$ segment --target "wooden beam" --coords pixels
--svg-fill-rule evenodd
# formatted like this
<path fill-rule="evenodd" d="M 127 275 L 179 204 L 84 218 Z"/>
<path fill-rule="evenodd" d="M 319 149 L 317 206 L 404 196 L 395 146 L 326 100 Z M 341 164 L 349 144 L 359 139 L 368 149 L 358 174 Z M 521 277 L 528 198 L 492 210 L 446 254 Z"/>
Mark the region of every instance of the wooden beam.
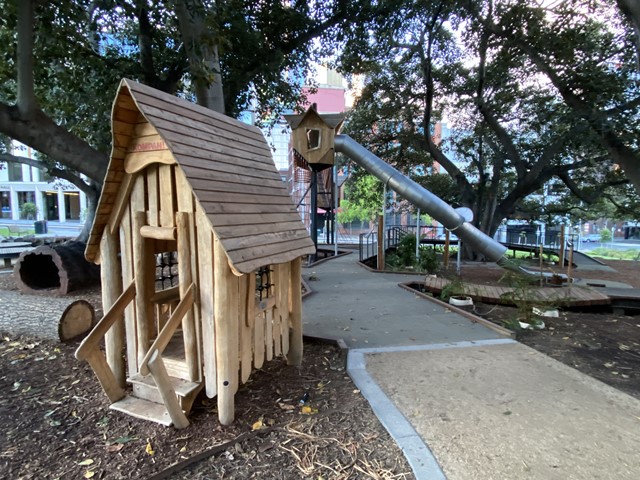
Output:
<path fill-rule="evenodd" d="M 136 305 L 138 356 L 139 364 L 145 357 L 149 348 L 150 336 L 150 320 L 153 313 L 153 309 L 150 302 L 150 291 L 154 284 L 149 285 L 150 276 L 149 271 L 154 259 L 149 250 L 148 240 L 141 236 L 139 232 L 146 222 L 146 212 L 142 211 L 135 211 L 133 217 L 133 230 L 132 234 L 133 252 L 133 270 L 137 292 L 136 301 Z M 151 273 L 155 276 L 153 265 Z"/>
<path fill-rule="evenodd" d="M 289 313 L 291 324 L 291 328 L 289 340 L 289 351 L 287 357 L 288 364 L 297 366 L 301 365 L 303 353 L 302 307 L 301 288 L 301 260 L 299 257 L 291 262 L 289 290 L 291 310 Z"/>
<path fill-rule="evenodd" d="M 180 301 L 167 322 L 150 347 L 144 358 L 140 363 L 140 374 L 144 376 L 149 373 L 148 367 L 148 363 L 155 350 L 161 354 L 171 340 L 175 331 L 182 320 L 193 304 L 195 286 L 191 283 L 186 290 L 184 296 Z"/>
<path fill-rule="evenodd" d="M 240 378 L 242 383 L 245 383 L 249 378 L 252 368 L 253 345 L 252 332 L 252 327 L 255 316 L 255 310 L 249 306 L 255 306 L 255 274 L 248 274 L 240 278 L 240 286 L 238 307 L 239 309 L 240 354 L 241 370 Z M 253 318 L 248 318 L 251 314 Z"/>
<path fill-rule="evenodd" d="M 157 350 L 153 350 L 153 354 L 149 360 L 148 365 L 161 397 L 174 426 L 178 429 L 185 428 L 190 424 L 181 407 L 171 382 L 165 366 L 159 353 Z"/>
<path fill-rule="evenodd" d="M 198 290 L 198 263 L 199 255 L 198 240 L 196 232 L 195 211 L 194 207 L 193 190 L 180 167 L 176 166 L 174 170 L 177 211 L 187 213 L 187 226 L 190 244 L 188 247 L 190 254 L 188 258 L 192 277 L 192 281 L 196 284 L 196 304 L 200 298 Z M 197 352 L 197 365 L 199 365 L 199 382 L 203 381 L 202 337 L 200 315 L 200 310 L 198 304 L 191 311 L 195 328 Z"/>
<path fill-rule="evenodd" d="M 181 294 L 184 297 L 187 293 L 188 284 L 195 289 L 191 267 L 191 248 L 189 227 L 192 214 L 185 212 L 176 212 L 177 233 L 178 243 L 177 248 L 179 277 L 180 281 L 179 286 Z M 185 353 L 185 358 L 189 374 L 189 380 L 196 381 L 200 378 L 200 368 L 198 362 L 198 351 L 196 327 L 192 307 L 187 312 L 182 321 L 182 325 Z"/>
<path fill-rule="evenodd" d="M 202 209 L 198 206 L 196 210 L 197 239 L 198 247 L 198 258 L 199 298 L 202 334 L 202 347 L 203 365 L 205 376 L 206 397 L 212 398 L 216 396 L 217 392 L 216 335 L 214 320 L 214 276 L 213 269 L 214 255 L 212 239 L 212 232 L 210 224 Z"/>
<path fill-rule="evenodd" d="M 89 364 L 96 375 L 101 386 L 109 399 L 111 403 L 113 403 L 123 398 L 125 394 L 124 390 L 120 387 L 117 380 L 109 366 L 102 352 L 98 349 L 93 349 L 86 355 L 85 359 Z"/>
<path fill-rule="evenodd" d="M 128 202 L 134 183 L 135 175 L 126 175 L 120 185 L 115 202 L 113 206 L 109 217 L 108 224 L 109 231 L 113 234 L 117 232 L 123 215 L 128 207 Z"/>
<path fill-rule="evenodd" d="M 220 241 L 214 234 L 214 314 L 216 330 L 216 359 L 218 379 L 217 383 L 218 413 L 220 422 L 224 425 L 230 425 L 234 419 L 234 397 L 238 382 L 238 279 L 230 269 L 228 260 Z"/>
<path fill-rule="evenodd" d="M 124 309 L 136 296 L 136 286 L 134 281 L 124 291 L 90 333 L 82 342 L 76 351 L 75 356 L 77 360 L 85 360 L 92 351 L 96 350 L 101 340 L 114 323 L 122 313 Z"/>
<path fill-rule="evenodd" d="M 283 355 L 287 355 L 289 348 L 290 315 L 289 302 L 290 296 L 289 292 L 290 284 L 290 262 L 280 264 L 280 277 L 278 283 L 278 301 L 277 308 L 281 317 L 281 331 L 282 353 Z"/>
<path fill-rule="evenodd" d="M 102 236 L 100 248 L 102 262 L 101 266 L 102 302 L 104 312 L 108 312 L 122 293 L 122 284 L 121 267 L 118 256 L 118 248 L 116 236 L 105 230 Z M 124 328 L 123 311 L 105 335 L 105 352 L 107 363 L 113 372 L 120 387 L 124 388 L 126 384 L 125 364 L 123 354 L 125 332 Z"/>
<path fill-rule="evenodd" d="M 145 238 L 151 239 L 162 240 L 177 240 L 177 232 L 175 227 L 162 227 L 145 225 L 140 228 L 140 235 Z"/>
<path fill-rule="evenodd" d="M 124 209 L 120 225 L 119 233 L 120 243 L 120 259 L 123 283 L 126 284 L 134 284 L 133 267 L 132 243 L 131 232 L 131 218 L 128 207 Z M 130 377 L 137 373 L 137 341 L 135 305 L 129 304 L 124 310 L 124 317 L 126 345 L 127 369 Z"/>
<path fill-rule="evenodd" d="M 164 227 L 175 227 L 174 214 L 176 210 L 174 172 L 174 168 L 169 165 L 160 165 L 158 171 L 158 177 L 159 185 L 158 190 L 160 198 L 160 225 Z"/>

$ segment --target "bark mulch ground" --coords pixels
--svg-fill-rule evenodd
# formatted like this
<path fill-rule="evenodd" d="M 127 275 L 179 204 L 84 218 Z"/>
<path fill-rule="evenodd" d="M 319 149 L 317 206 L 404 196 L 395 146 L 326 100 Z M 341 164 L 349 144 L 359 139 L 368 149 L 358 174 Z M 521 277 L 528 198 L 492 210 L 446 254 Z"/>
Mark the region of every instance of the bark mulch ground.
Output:
<path fill-rule="evenodd" d="M 223 428 L 217 420 L 215 399 L 199 398 L 190 417 L 191 425 L 182 431 L 163 427 L 108 410 L 108 403 L 88 365 L 72 357 L 77 344 L 63 344 L 31 337 L 17 337 L 2 333 L 0 343 L 0 478 L 22 479 L 63 478 L 127 479 L 138 478 L 206 479 L 221 478 L 326 479 L 371 478 L 375 479 L 414 478 L 402 454 L 345 373 L 345 354 L 336 345 L 306 342 L 304 362 L 301 367 L 287 367 L 283 359 L 272 361 L 254 373 L 236 396 L 236 419 L 233 425 Z M 608 310 L 562 311 L 560 318 L 545 318 L 546 329 L 519 332 L 520 341 L 612 386 L 640 399 L 640 317 L 617 315 Z M 607 278 L 640 287 L 637 262 L 607 261 L 617 272 L 590 272 L 588 278 Z M 499 324 L 518 316 L 517 308 L 478 304 L 474 308 L 475 313 Z M 503 272 L 489 268 L 463 267 L 462 278 L 470 282 L 496 282 Z M 10 275 L 1 275 L 0 290 L 16 288 Z M 86 299 L 99 306 L 99 289 L 86 291 Z M 299 403 L 306 395 L 310 397 L 305 404 Z"/>

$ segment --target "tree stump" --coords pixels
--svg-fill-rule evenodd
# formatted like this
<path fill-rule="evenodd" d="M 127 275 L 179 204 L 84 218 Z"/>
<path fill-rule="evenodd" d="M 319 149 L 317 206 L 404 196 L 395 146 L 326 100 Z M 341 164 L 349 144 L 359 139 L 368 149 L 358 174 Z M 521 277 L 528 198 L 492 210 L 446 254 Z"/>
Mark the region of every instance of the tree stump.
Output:
<path fill-rule="evenodd" d="M 76 241 L 70 241 L 58 245 L 48 246 L 41 246 L 21 254 L 14 267 L 14 276 L 21 292 L 33 294 L 46 292 L 65 295 L 72 291 L 100 283 L 100 270 L 98 266 L 87 261 L 84 257 L 85 243 Z"/>
<path fill-rule="evenodd" d="M 64 311 L 60 317 L 59 321 L 58 330 L 59 339 L 63 342 L 67 342 L 87 333 L 93 326 L 95 318 L 95 312 L 93 306 L 88 302 L 84 300 L 79 300 L 70 304 Z"/>

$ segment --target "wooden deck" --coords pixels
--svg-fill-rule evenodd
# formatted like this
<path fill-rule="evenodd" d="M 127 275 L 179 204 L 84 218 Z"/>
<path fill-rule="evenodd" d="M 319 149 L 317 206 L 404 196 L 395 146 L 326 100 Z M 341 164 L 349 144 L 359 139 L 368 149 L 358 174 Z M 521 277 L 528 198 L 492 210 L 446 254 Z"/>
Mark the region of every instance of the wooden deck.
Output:
<path fill-rule="evenodd" d="M 469 296 L 478 301 L 490 304 L 515 305 L 519 298 L 527 294 L 528 300 L 543 305 L 551 305 L 565 307 L 576 307 L 610 305 L 611 301 L 610 297 L 604 293 L 592 288 L 579 286 L 561 287 L 533 287 L 525 292 L 511 287 L 474 284 L 465 283 L 463 286 L 464 294 Z M 450 280 L 440 277 L 427 277 L 424 282 L 425 288 L 429 291 L 437 295 L 441 293 L 445 286 L 449 284 Z"/>

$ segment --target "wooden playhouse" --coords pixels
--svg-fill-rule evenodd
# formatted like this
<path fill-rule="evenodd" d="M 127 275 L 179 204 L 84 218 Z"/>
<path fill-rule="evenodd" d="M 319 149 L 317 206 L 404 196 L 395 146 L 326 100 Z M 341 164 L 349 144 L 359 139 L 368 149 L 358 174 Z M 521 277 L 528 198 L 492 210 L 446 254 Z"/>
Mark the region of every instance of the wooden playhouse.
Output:
<path fill-rule="evenodd" d="M 77 350 L 76 358 L 89 361 L 111 403 L 112 408 L 178 428 L 189 425 L 186 417 L 198 392 L 204 387 L 209 398 L 216 396 L 221 424 L 234 421 L 234 396 L 240 383 L 246 382 L 253 367 L 260 368 L 265 360 L 284 354 L 290 364 L 300 364 L 302 352 L 300 257 L 316 251 L 277 171 L 262 133 L 256 128 L 132 81 L 122 80 L 112 111 L 113 151 L 85 255 L 88 260 L 101 265 L 104 316 Z M 125 378 L 133 386 L 131 395 L 125 394 Z M 104 337 L 105 352 L 100 348 Z"/>

